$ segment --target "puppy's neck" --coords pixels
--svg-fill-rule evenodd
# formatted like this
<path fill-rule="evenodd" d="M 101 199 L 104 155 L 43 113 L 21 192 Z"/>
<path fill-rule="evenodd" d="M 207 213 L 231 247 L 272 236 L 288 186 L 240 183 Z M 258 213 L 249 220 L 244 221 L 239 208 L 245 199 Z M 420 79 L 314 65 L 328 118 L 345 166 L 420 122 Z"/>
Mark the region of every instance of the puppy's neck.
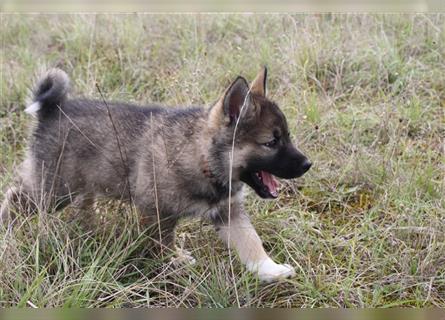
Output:
<path fill-rule="evenodd" d="M 208 159 L 206 155 L 202 154 L 200 158 L 200 169 L 204 176 L 210 180 L 216 180 L 216 176 L 212 170 L 209 163 Z"/>

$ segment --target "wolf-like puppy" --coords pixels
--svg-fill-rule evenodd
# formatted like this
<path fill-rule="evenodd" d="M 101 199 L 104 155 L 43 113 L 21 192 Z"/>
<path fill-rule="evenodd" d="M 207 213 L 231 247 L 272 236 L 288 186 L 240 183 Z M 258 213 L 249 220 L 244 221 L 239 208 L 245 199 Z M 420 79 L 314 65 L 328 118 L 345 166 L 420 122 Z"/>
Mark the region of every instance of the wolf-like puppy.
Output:
<path fill-rule="evenodd" d="M 11 223 L 18 211 L 29 213 L 39 210 L 58 210 L 70 204 L 87 211 L 98 197 L 132 202 L 139 210 L 142 222 L 151 231 L 158 248 L 171 250 L 181 262 L 195 262 L 189 253 L 175 247 L 174 230 L 179 218 L 187 216 L 206 216 L 213 222 L 220 237 L 230 246 L 236 249 L 242 263 L 264 281 L 270 281 L 295 275 L 291 265 L 275 263 L 264 250 L 261 241 L 243 208 L 243 186 L 247 183 L 261 198 L 276 198 L 278 184 L 274 176 L 286 179 L 301 177 L 311 166 L 311 162 L 292 144 L 285 116 L 275 103 L 266 98 L 266 67 L 250 85 L 241 77 L 237 78 L 214 105 L 209 108 L 198 107 L 186 108 L 166 108 L 156 105 L 143 107 L 122 103 L 67 98 L 69 79 L 65 72 L 58 69 L 49 70 L 38 82 L 33 94 L 33 102 L 25 111 L 35 116 L 37 120 L 30 136 L 26 157 L 18 170 L 16 185 L 6 192 L 0 213 L 2 223 Z"/>

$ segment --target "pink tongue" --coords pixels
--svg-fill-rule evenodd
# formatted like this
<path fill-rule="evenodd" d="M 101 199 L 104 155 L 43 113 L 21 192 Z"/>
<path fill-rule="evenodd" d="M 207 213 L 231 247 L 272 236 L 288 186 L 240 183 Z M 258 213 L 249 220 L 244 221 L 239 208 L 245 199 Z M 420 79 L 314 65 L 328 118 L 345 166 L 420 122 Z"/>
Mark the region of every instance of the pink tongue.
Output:
<path fill-rule="evenodd" d="M 277 189 L 279 185 L 279 184 L 274 178 L 272 175 L 264 171 L 260 171 L 259 173 L 261 176 L 263 184 L 267 186 L 272 196 L 277 197 L 278 195 Z"/>

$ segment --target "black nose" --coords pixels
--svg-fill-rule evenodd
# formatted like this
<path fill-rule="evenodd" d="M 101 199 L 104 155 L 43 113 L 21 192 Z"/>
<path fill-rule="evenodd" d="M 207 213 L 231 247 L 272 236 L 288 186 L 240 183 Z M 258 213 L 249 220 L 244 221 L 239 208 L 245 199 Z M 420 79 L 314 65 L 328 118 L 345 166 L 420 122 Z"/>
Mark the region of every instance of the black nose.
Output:
<path fill-rule="evenodd" d="M 306 172 L 311 168 L 312 164 L 309 160 L 305 160 L 302 165 L 302 168 L 304 172 Z"/>

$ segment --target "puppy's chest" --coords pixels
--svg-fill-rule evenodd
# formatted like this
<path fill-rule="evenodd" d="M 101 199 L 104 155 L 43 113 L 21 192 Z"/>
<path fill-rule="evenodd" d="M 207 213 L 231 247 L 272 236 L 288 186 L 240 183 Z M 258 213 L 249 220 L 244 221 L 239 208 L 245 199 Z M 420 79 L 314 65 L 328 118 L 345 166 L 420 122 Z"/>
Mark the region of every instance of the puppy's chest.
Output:
<path fill-rule="evenodd" d="M 233 204 L 242 201 L 242 188 L 237 188 L 236 192 L 232 192 L 231 196 L 222 197 L 217 200 L 214 198 L 196 197 L 192 197 L 187 199 L 185 207 L 181 210 L 183 215 L 188 216 L 199 216 L 213 218 L 221 213 L 229 210 L 230 204 L 233 206 Z"/>
<path fill-rule="evenodd" d="M 188 192 L 189 197 L 190 201 L 203 202 L 210 206 L 218 206 L 227 202 L 231 199 L 236 198 L 242 190 L 242 183 L 235 183 L 231 185 L 224 185 L 217 183 L 206 183 L 208 184 L 195 185 L 195 188 L 190 188 Z"/>

